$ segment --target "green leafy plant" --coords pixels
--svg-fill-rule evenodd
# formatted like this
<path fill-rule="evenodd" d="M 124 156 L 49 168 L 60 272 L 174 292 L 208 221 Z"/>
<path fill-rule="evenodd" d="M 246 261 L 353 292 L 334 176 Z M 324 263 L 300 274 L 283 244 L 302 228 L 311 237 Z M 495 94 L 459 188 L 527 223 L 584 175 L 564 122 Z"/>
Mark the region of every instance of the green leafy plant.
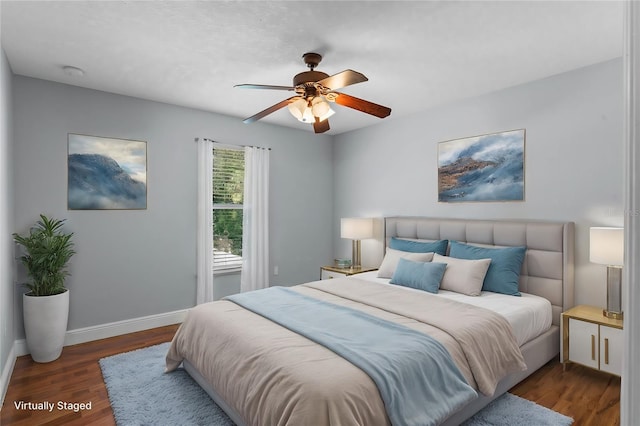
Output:
<path fill-rule="evenodd" d="M 25 254 L 19 259 L 26 268 L 31 282 L 23 284 L 29 289 L 28 295 L 35 296 L 46 296 L 59 294 L 65 292 L 64 282 L 69 273 L 65 268 L 70 259 L 75 253 L 73 249 L 72 233 L 64 233 L 61 229 L 65 221 L 52 219 L 41 214 L 38 222 L 30 230 L 28 235 L 23 236 L 13 233 L 13 240 L 24 248 Z"/>

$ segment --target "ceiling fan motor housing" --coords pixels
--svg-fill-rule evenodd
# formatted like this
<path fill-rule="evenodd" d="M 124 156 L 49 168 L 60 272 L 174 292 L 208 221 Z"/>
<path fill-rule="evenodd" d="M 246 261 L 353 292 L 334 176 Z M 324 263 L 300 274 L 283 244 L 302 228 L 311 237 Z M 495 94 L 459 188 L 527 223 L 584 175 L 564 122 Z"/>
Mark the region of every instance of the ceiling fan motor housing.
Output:
<path fill-rule="evenodd" d="M 330 76 L 324 72 L 316 71 L 305 71 L 294 76 L 293 81 L 293 86 L 297 86 L 302 85 L 306 83 L 314 83 Z"/>

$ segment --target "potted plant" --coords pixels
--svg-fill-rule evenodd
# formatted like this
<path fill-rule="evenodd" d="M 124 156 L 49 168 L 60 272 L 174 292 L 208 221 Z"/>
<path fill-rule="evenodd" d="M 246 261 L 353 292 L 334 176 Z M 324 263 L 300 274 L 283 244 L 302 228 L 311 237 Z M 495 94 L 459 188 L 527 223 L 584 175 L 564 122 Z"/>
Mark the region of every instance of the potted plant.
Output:
<path fill-rule="evenodd" d="M 64 286 L 65 279 L 69 274 L 65 267 L 75 252 L 73 248 L 72 233 L 65 233 L 61 230 L 65 220 L 56 220 L 41 214 L 40 219 L 30 230 L 27 235 L 13 234 L 14 241 L 24 248 L 24 255 L 19 258 L 27 271 L 29 282 L 24 284 L 29 291 L 23 295 L 23 313 L 27 345 L 34 361 L 41 363 L 49 362 L 58 358 L 62 352 L 67 326 L 69 307 L 69 291 Z"/>

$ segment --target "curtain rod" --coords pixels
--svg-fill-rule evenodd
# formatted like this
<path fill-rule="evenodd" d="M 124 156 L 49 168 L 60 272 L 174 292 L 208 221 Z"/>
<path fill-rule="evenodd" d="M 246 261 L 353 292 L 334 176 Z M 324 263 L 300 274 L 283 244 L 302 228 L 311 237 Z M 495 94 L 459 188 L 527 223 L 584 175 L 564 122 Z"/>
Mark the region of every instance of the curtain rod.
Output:
<path fill-rule="evenodd" d="M 265 149 L 270 151 L 273 149 L 269 148 L 266 148 L 258 146 L 248 145 L 242 145 L 224 144 L 211 139 L 205 138 L 195 138 L 194 142 L 196 142 L 200 139 L 211 142 L 218 145 L 225 146 L 231 148 L 243 147 L 248 147 L 261 149 Z"/>

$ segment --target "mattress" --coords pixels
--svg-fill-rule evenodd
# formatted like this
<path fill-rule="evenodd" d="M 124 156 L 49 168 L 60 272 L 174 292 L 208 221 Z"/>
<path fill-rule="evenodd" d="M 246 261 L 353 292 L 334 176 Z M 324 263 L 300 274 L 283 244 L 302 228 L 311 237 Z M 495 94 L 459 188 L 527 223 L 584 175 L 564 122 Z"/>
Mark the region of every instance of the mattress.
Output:
<path fill-rule="evenodd" d="M 545 332 L 552 326 L 552 307 L 548 299 L 523 292 L 521 297 L 482 291 L 480 296 L 469 296 L 451 291 L 441 290 L 436 295 L 446 298 L 491 310 L 505 317 L 512 327 L 517 343 L 521 346 Z M 353 278 L 391 285 L 388 279 L 377 277 L 377 270 L 352 276 Z M 422 291 L 407 287 L 395 286 L 407 291 L 418 292 Z"/>
<path fill-rule="evenodd" d="M 176 334 L 167 356 L 167 371 L 173 371 L 184 360 L 196 369 L 210 388 L 246 424 L 256 425 L 285 424 L 307 424 L 311 417 L 317 425 L 353 424 L 388 425 L 389 421 L 379 391 L 372 379 L 362 370 L 329 349 L 312 341 L 230 301 L 225 300 L 199 305 L 192 309 Z M 468 383 L 484 395 L 493 395 L 499 381 L 509 374 L 524 371 L 526 367 L 510 324 L 504 317 L 488 310 L 442 298 L 423 292 L 417 295 L 403 291 L 396 286 L 367 283 L 356 276 L 309 283 L 291 288 L 309 297 L 352 308 L 430 335 L 444 346 Z"/>

